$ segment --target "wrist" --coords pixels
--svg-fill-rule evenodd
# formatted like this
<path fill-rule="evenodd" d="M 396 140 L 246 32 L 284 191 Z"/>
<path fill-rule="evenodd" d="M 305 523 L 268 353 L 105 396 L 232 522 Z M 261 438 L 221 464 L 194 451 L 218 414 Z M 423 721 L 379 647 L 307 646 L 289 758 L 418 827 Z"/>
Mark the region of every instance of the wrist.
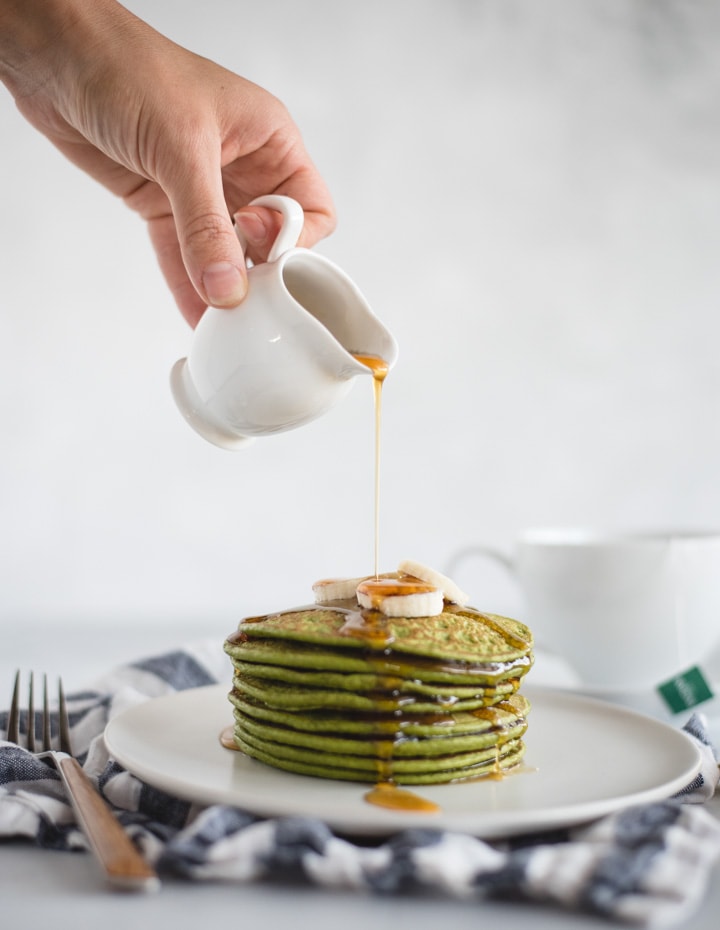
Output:
<path fill-rule="evenodd" d="M 0 79 L 15 97 L 28 95 L 54 78 L 60 70 L 66 71 L 111 28 L 125 17 L 135 19 L 115 0 L 9 0 L 0 0 Z"/>

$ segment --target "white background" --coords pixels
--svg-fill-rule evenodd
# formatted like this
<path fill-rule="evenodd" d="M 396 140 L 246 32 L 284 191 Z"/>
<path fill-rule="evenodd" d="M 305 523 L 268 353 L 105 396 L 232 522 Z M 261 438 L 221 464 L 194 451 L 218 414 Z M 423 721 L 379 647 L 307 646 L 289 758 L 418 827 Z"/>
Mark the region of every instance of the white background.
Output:
<path fill-rule="evenodd" d="M 479 541 L 507 548 L 520 528 L 539 524 L 598 524 L 610 528 L 720 525 L 720 55 L 720 5 L 711 1 L 637 2 L 626 0 L 369 0 L 353 5 L 333 1 L 135 0 L 127 5 L 171 38 L 268 88 L 287 104 L 336 199 L 339 229 L 318 247 L 353 277 L 400 343 L 401 357 L 385 386 L 381 502 L 381 570 L 408 556 L 443 569 L 458 549 Z M 65 160 L 17 114 L 9 94 L 0 92 L 0 429 L 0 637 L 20 623 L 109 622 L 230 630 L 244 614 L 306 602 L 317 577 L 370 572 L 373 564 L 373 420 L 370 382 L 358 383 L 345 403 L 311 425 L 229 454 L 193 434 L 173 406 L 167 381 L 170 368 L 189 348 L 191 334 L 165 288 L 140 219 Z M 513 611 L 514 594 L 501 574 L 465 562 L 458 577 L 480 609 Z"/>

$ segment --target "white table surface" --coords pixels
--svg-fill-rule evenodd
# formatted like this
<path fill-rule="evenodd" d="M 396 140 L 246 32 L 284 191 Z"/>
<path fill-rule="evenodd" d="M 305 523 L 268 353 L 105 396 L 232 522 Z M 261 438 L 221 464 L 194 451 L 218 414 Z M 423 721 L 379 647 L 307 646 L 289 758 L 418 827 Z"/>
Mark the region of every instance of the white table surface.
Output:
<path fill-rule="evenodd" d="M 214 925 L 274 928 L 289 927 L 298 922 L 315 930 L 368 930 L 396 930 L 399 925 L 417 930 L 437 930 L 438 926 L 477 930 L 480 921 L 519 930 L 556 930 L 563 927 L 586 930 L 612 926 L 602 920 L 537 906 L 453 901 L 443 898 L 396 897 L 382 898 L 350 892 L 330 892 L 306 886 L 258 884 L 246 885 L 198 884 L 167 880 L 157 894 L 137 896 L 108 891 L 90 855 L 42 851 L 20 841 L 0 842 L 0 893 L 2 925 L 39 927 L 45 921 L 56 930 L 98 927 L 108 930 L 130 927 L 172 926 L 174 930 L 196 930 L 199 920 L 211 920 Z M 62 674 L 68 691 L 79 688 L 116 664 L 175 648 L 185 642 L 217 636 L 219 649 L 228 624 L 157 623 L 100 624 L 93 628 L 80 624 L 59 626 L 25 622 L 13 627 L 3 624 L 0 658 L 0 706 L 8 706 L 12 674 L 16 667 Z M 714 871 L 708 893 L 698 913 L 683 925 L 690 930 L 717 930 L 720 908 L 720 864 Z M 720 818 L 720 797 L 708 806 Z"/>

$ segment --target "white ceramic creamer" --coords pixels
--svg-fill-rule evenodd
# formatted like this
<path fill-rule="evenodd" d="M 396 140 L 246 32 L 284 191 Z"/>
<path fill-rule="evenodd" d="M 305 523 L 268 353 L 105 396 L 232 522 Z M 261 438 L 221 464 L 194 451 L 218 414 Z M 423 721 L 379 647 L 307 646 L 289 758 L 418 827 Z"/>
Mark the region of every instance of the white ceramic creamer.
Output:
<path fill-rule="evenodd" d="M 383 359 L 392 368 L 399 350 L 393 337 L 376 317 L 358 288 L 341 269 L 320 254 L 295 246 L 303 225 L 303 212 L 298 202 L 280 195 L 266 195 L 252 202 L 281 212 L 284 221 L 267 261 L 248 268 L 248 293 L 240 305 L 232 309 L 208 308 L 196 328 L 188 357 L 177 362 L 171 372 L 171 386 L 175 402 L 188 423 L 207 440 L 225 449 L 236 449 L 254 438 L 296 428 L 322 415 L 346 395 L 357 375 L 371 376 L 373 371 L 354 356 L 369 356 Z"/>

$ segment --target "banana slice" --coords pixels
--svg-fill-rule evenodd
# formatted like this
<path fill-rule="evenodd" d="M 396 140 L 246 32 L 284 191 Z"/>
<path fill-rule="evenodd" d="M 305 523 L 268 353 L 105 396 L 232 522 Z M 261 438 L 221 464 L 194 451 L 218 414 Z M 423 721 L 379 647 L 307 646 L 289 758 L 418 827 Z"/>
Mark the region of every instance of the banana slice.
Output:
<path fill-rule="evenodd" d="M 397 572 L 418 578 L 440 589 L 445 599 L 453 603 L 463 606 L 469 602 L 469 596 L 460 589 L 451 579 L 437 571 L 413 560 L 403 560 L 399 566 Z"/>
<path fill-rule="evenodd" d="M 415 578 L 371 578 L 360 580 L 356 590 L 357 602 L 364 608 L 377 610 L 389 617 L 418 617 L 435 616 L 443 613 L 444 603 L 443 592 L 431 584 Z"/>
<path fill-rule="evenodd" d="M 313 584 L 313 590 L 315 597 L 315 603 L 320 604 L 325 604 L 337 600 L 354 599 L 356 595 L 356 590 L 359 584 L 371 576 L 363 576 L 365 577 L 351 578 L 325 579 L 318 581 Z"/>

